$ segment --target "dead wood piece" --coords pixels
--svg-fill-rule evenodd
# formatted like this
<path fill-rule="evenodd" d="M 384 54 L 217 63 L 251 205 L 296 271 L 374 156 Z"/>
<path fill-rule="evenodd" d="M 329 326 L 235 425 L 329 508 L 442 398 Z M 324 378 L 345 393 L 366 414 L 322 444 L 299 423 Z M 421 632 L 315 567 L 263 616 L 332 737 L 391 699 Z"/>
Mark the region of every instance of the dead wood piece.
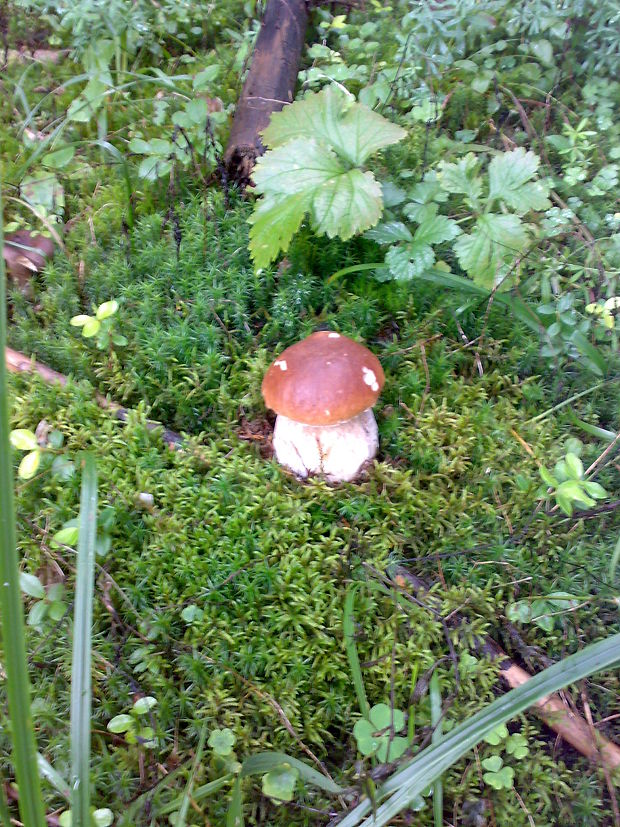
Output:
<path fill-rule="evenodd" d="M 224 158 L 230 178 L 244 186 L 248 184 L 256 158 L 265 151 L 259 133 L 267 127 L 272 113 L 280 110 L 288 103 L 292 102 L 302 48 L 304 43 L 308 19 L 306 0 L 269 0 L 256 43 L 251 64 L 236 110 Z"/>
<path fill-rule="evenodd" d="M 533 710 L 543 722 L 583 755 L 594 762 L 601 764 L 608 770 L 614 771 L 620 769 L 620 747 L 589 726 L 585 719 L 569 707 L 559 694 L 555 693 L 544 697 L 535 704 Z M 514 662 L 492 638 L 487 637 L 478 644 L 479 652 L 494 659 L 501 659 L 500 670 L 500 678 L 512 689 L 525 683 L 532 678 L 531 674 Z M 399 565 L 394 580 L 399 587 L 411 587 L 418 597 L 424 596 L 425 600 L 435 604 L 434 596 L 425 582 Z M 452 618 L 452 623 L 457 626 L 462 618 L 455 614 Z"/>
<path fill-rule="evenodd" d="M 54 244 L 52 239 L 42 235 L 25 230 L 18 230 L 4 235 L 4 242 L 2 254 L 5 261 L 8 275 L 15 281 L 22 292 L 29 292 L 32 276 L 44 268 L 46 260 L 52 257 L 54 252 Z"/>
<path fill-rule="evenodd" d="M 67 377 L 43 364 L 17 351 L 6 348 L 5 357 L 8 371 L 14 373 L 36 373 L 45 381 L 51 384 L 57 383 L 64 386 L 69 381 Z M 111 412 L 119 421 L 126 422 L 128 418 L 130 411 L 109 399 L 101 394 L 96 393 L 95 398 L 99 406 Z M 147 421 L 146 426 L 148 430 L 162 429 L 162 438 L 169 447 L 176 448 L 180 446 L 183 441 L 182 435 L 163 427 L 159 422 Z"/>

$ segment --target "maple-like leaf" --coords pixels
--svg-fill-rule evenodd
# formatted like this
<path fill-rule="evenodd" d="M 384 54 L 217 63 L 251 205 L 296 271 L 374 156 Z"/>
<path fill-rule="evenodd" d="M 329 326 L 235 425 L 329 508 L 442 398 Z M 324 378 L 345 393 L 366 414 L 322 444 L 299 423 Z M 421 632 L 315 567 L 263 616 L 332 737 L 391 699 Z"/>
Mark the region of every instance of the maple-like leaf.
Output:
<path fill-rule="evenodd" d="M 478 175 L 479 163 L 473 153 L 469 153 L 457 163 L 440 163 L 438 176 L 441 186 L 446 192 L 453 194 L 464 194 L 473 206 L 478 206 L 482 190 L 482 182 Z"/>
<path fill-rule="evenodd" d="M 537 155 L 530 151 L 526 151 L 522 148 L 517 148 L 512 151 L 503 153 L 494 157 L 489 166 L 489 202 L 500 200 L 521 215 L 531 210 L 539 211 L 549 209 L 551 205 L 547 197 L 549 189 L 542 182 L 530 180 L 535 176 L 540 162 Z"/>
<path fill-rule="evenodd" d="M 492 288 L 504 263 L 511 260 L 526 247 L 528 240 L 527 230 L 517 215 L 503 215 L 487 214 L 479 217 L 471 232 L 460 236 L 455 243 L 454 248 L 460 264 L 477 284 Z"/>
<path fill-rule="evenodd" d="M 381 186 L 372 173 L 354 169 L 347 169 L 332 150 L 314 140 L 295 139 L 263 156 L 257 163 L 253 176 L 257 192 L 265 197 L 257 204 L 251 217 L 250 248 L 256 267 L 265 267 L 276 257 L 279 251 L 287 248 L 293 235 L 298 229 L 306 213 L 310 213 L 311 223 L 316 232 L 333 237 L 337 235 L 346 240 L 376 224 L 381 215 L 383 205 Z"/>
<path fill-rule="evenodd" d="M 296 102 L 273 114 L 269 124 L 261 134 L 267 147 L 275 148 L 295 139 L 313 139 L 332 148 L 339 156 L 356 166 L 361 165 L 373 153 L 404 138 L 406 131 L 362 104 L 358 103 L 335 86 L 331 85 Z"/>

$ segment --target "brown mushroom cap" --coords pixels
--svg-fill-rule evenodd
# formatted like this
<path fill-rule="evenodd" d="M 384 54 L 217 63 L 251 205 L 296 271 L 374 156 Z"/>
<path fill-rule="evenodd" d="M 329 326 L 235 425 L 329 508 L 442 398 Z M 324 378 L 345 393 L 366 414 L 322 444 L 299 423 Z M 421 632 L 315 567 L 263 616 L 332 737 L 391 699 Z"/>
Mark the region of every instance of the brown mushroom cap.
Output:
<path fill-rule="evenodd" d="M 364 346 L 346 337 L 331 331 L 320 331 L 289 347 L 271 364 L 263 380 L 262 392 L 266 405 L 277 413 L 304 424 L 324 426 L 337 424 L 349 420 L 374 405 L 384 384 L 385 378 L 379 359 Z"/>

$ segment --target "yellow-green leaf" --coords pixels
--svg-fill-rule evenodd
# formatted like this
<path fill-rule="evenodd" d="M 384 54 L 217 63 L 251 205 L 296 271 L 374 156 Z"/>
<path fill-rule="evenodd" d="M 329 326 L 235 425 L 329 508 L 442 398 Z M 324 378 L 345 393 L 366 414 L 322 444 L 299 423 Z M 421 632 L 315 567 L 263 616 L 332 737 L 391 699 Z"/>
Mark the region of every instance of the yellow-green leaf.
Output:
<path fill-rule="evenodd" d="M 22 479 L 29 479 L 34 476 L 40 464 L 41 452 L 38 450 L 34 450 L 24 456 L 18 468 L 18 476 Z"/>
<path fill-rule="evenodd" d="M 28 429 L 17 429 L 10 432 L 10 441 L 13 447 L 18 450 L 23 450 L 32 451 L 38 448 L 37 440 L 34 432 Z"/>

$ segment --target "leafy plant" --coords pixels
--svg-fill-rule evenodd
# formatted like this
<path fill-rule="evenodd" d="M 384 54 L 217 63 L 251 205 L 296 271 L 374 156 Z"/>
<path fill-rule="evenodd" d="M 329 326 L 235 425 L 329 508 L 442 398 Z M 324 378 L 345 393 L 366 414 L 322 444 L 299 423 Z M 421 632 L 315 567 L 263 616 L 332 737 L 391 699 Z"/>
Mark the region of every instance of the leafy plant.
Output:
<path fill-rule="evenodd" d="M 18 468 L 18 476 L 22 479 L 30 479 L 35 475 L 41 464 L 43 457 L 52 455 L 62 447 L 64 440 L 63 434 L 57 430 L 48 431 L 45 423 L 41 423 L 40 437 L 36 433 L 28 429 L 16 429 L 10 432 L 10 442 L 14 449 L 28 452 L 22 459 Z M 50 466 L 53 474 L 62 480 L 68 480 L 73 474 L 75 469 L 74 463 L 62 454 L 58 454 L 54 458 Z"/>
<path fill-rule="evenodd" d="M 541 479 L 550 488 L 544 494 L 545 499 L 554 498 L 559 508 L 568 516 L 572 515 L 574 508 L 588 508 L 594 506 L 597 499 L 604 499 L 609 495 L 600 484 L 586 478 L 582 462 L 578 455 L 580 444 L 576 441 L 572 442 L 573 451 L 569 450 L 562 459 L 556 463 L 552 472 L 543 466 L 539 468 Z"/>
<path fill-rule="evenodd" d="M 71 318 L 70 324 L 75 327 L 80 327 L 84 338 L 96 338 L 97 346 L 101 351 L 112 344 L 118 346 L 127 346 L 127 338 L 115 331 L 113 318 L 119 307 L 117 300 L 109 300 L 96 307 L 94 316 L 80 314 Z"/>
<path fill-rule="evenodd" d="M 506 611 L 506 615 L 509 620 L 524 623 L 533 623 L 548 632 L 553 630 L 560 615 L 575 608 L 578 604 L 578 598 L 573 595 L 563 592 L 551 592 L 543 597 L 532 599 L 524 599 L 508 605 Z"/>
<path fill-rule="evenodd" d="M 152 696 L 143 696 L 134 702 L 129 713 L 122 713 L 115 716 L 107 723 L 107 730 L 115 734 L 122 734 L 128 744 L 133 745 L 137 744 L 146 749 L 154 749 L 158 743 L 154 730 L 150 725 L 144 725 L 142 719 L 143 717 L 151 714 L 151 710 L 156 706 L 157 700 Z"/>
<path fill-rule="evenodd" d="M 28 596 L 35 599 L 29 610 L 26 624 L 41 629 L 46 618 L 54 622 L 60 621 L 67 611 L 67 605 L 64 600 L 65 588 L 62 583 L 52 583 L 46 591 L 38 576 L 25 572 L 20 572 L 20 586 L 23 593 Z"/>
<path fill-rule="evenodd" d="M 394 734 L 403 731 L 405 720 L 403 712 L 398 709 L 393 709 L 384 702 L 373 706 L 370 711 L 368 720 L 363 718 L 356 722 L 353 731 L 359 750 L 364 757 L 376 755 L 379 761 L 384 763 L 396 760 L 405 752 L 408 746 L 408 739 Z"/>
<path fill-rule="evenodd" d="M 472 748 L 488 733 L 526 709 L 541 698 L 596 671 L 615 667 L 620 661 L 620 633 L 589 646 L 541 672 L 526 683 L 489 704 L 478 713 L 457 726 L 438 743 L 423 750 L 404 766 L 395 772 L 377 791 L 377 800 L 385 799 L 370 818 L 365 818 L 374 806 L 368 799 L 362 800 L 340 823 L 341 827 L 354 827 L 361 824 L 365 827 L 383 827 L 408 806 L 410 801 Z"/>
<path fill-rule="evenodd" d="M 513 767 L 505 764 L 503 759 L 499 753 L 503 751 L 517 760 L 523 759 L 529 752 L 526 738 L 520 732 L 510 735 L 505 724 L 501 724 L 485 736 L 483 740 L 488 744 L 498 748 L 490 755 L 481 760 L 482 767 L 487 771 L 482 775 L 485 783 L 497 790 L 502 789 L 510 789 L 513 785 L 515 772 Z"/>
<path fill-rule="evenodd" d="M 383 208 L 382 188 L 371 171 L 363 171 L 362 166 L 376 151 L 405 138 L 404 130 L 346 95 L 336 87 L 330 86 L 317 93 L 313 93 L 274 114 L 263 134 L 264 143 L 271 149 L 257 162 L 253 175 L 256 192 L 261 196 L 250 219 L 250 251 L 257 268 L 266 267 L 282 250 L 286 251 L 292 238 L 308 213 L 314 231 L 332 238 L 338 236 L 345 240 L 377 223 Z"/>

